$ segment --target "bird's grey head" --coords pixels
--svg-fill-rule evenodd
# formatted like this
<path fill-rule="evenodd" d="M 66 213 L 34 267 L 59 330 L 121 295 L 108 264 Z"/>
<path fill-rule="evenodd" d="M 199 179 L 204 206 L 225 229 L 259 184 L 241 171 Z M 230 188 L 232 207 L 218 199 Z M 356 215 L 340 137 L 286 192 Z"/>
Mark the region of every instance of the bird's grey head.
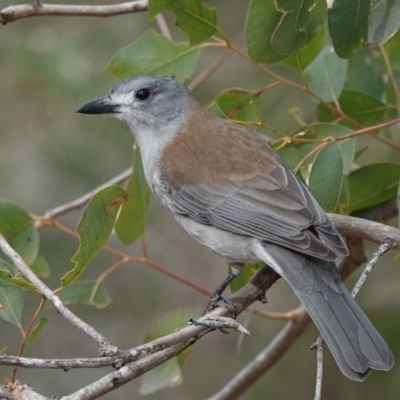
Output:
<path fill-rule="evenodd" d="M 107 96 L 83 104 L 76 112 L 90 114 L 107 114 L 120 120 L 127 124 L 135 137 L 140 143 L 142 135 L 146 135 L 151 137 L 155 135 L 160 136 L 167 134 L 170 127 L 176 127 L 181 124 L 185 117 L 189 99 L 192 93 L 184 86 L 172 79 L 160 76 L 140 76 L 118 82 L 112 87 Z"/>

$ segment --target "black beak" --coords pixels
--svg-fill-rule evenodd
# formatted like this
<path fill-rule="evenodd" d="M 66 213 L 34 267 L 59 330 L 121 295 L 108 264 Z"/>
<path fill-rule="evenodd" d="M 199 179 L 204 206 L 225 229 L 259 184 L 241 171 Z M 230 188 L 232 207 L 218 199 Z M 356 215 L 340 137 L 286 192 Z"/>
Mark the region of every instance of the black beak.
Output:
<path fill-rule="evenodd" d="M 118 104 L 113 104 L 109 97 L 104 97 L 102 98 L 96 99 L 89 102 L 85 103 L 79 107 L 76 111 L 77 113 L 90 114 L 111 114 L 120 113 Z"/>

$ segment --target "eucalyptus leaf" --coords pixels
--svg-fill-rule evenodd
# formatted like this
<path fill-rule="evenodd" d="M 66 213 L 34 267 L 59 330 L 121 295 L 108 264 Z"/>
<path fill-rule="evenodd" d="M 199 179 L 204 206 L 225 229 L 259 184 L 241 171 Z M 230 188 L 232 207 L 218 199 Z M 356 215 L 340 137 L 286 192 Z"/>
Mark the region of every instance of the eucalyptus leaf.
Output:
<path fill-rule="evenodd" d="M 348 175 L 348 182 L 350 198 L 350 204 L 343 210 L 348 213 L 369 208 L 377 205 L 396 197 L 398 190 L 400 175 L 400 165 L 392 163 L 377 163 L 364 166 Z"/>
<path fill-rule="evenodd" d="M 127 200 L 127 193 L 118 186 L 111 186 L 101 190 L 92 197 L 87 206 L 82 217 L 77 226 L 80 242 L 78 250 L 71 260 L 75 263 L 75 267 L 64 275 L 61 280 L 62 286 L 66 286 L 81 277 L 92 260 L 107 242 L 114 226 L 119 207 Z"/>
<path fill-rule="evenodd" d="M 382 44 L 389 40 L 399 29 L 400 25 L 400 2 L 395 0 L 371 0 L 371 6 L 368 33 L 368 46 L 377 46 Z"/>
<path fill-rule="evenodd" d="M 383 122 L 383 118 L 387 109 L 387 106 L 375 97 L 359 92 L 344 90 L 339 98 L 339 104 L 344 113 L 363 126 L 371 126 Z M 323 104 L 319 104 L 317 110 L 318 119 L 323 122 L 330 122 L 336 120 L 338 115 L 329 109 Z M 341 123 L 347 126 L 352 124 L 346 120 L 342 120 Z"/>
<path fill-rule="evenodd" d="M 22 288 L 18 285 L 12 282 L 0 278 L 0 318 L 7 322 L 17 326 L 20 326 L 21 319 L 24 302 L 24 296 Z"/>
<path fill-rule="evenodd" d="M 246 263 L 240 274 L 230 283 L 230 289 L 233 294 L 243 287 L 250 281 L 257 271 L 261 269 L 264 265 L 264 262 L 257 262 L 255 263 Z M 229 274 L 230 272 L 231 274 L 232 270 L 229 264 Z"/>
<path fill-rule="evenodd" d="M 90 281 L 85 280 L 85 281 L 76 282 L 63 289 L 59 294 L 59 298 L 63 301 L 64 304 L 68 304 L 81 303 L 89 305 L 94 306 L 99 309 L 107 307 L 112 301 L 111 297 L 105 287 L 103 283 L 98 283 L 100 282 L 90 280 Z"/>
<path fill-rule="evenodd" d="M 332 0 L 328 11 L 328 22 L 329 30 L 334 46 L 336 53 L 342 58 L 350 58 L 358 48 L 367 43 L 368 39 L 368 24 L 370 9 L 370 1 L 362 0 Z"/>
<path fill-rule="evenodd" d="M 12 275 L 9 270 L 1 269 L 0 270 L 0 278 L 6 281 L 16 284 L 22 288 L 26 289 L 31 291 L 38 292 L 38 291 L 37 287 L 24 279 L 20 277 L 16 277 Z"/>
<path fill-rule="evenodd" d="M 47 278 L 50 276 L 51 270 L 50 272 L 50 267 L 47 261 L 42 255 L 38 255 L 38 256 L 34 262 L 30 265 L 30 268 L 38 277 L 43 278 Z"/>
<path fill-rule="evenodd" d="M 120 49 L 115 56 L 106 67 L 106 71 L 112 74 L 119 79 L 148 74 L 161 75 L 172 77 L 181 82 L 187 79 L 192 75 L 200 53 L 200 47 L 191 47 L 186 43 L 174 43 L 170 41 L 164 36 L 159 34 L 152 30 L 148 30 L 132 44 Z"/>
<path fill-rule="evenodd" d="M 209 105 L 209 109 L 218 117 L 222 119 L 227 119 L 227 117 L 219 105 L 214 101 Z"/>
<path fill-rule="evenodd" d="M 329 40 L 323 49 L 310 65 L 305 70 L 310 90 L 326 101 L 335 101 L 339 96 L 345 83 L 348 65 L 348 61 L 340 58 L 338 56 L 332 49 L 331 43 Z"/>
<path fill-rule="evenodd" d="M 143 395 L 153 393 L 161 389 L 180 385 L 183 381 L 183 372 L 194 346 L 190 346 L 176 357 L 164 363 L 148 372 L 142 377 L 142 381 L 140 389 L 140 393 Z M 190 318 L 197 318 L 201 315 L 198 310 L 178 310 L 168 315 L 156 324 L 146 335 L 144 342 L 145 343 L 158 339 L 186 326 Z"/>
<path fill-rule="evenodd" d="M 344 88 L 349 91 L 358 92 L 372 96 L 381 101 L 384 100 L 384 95 L 386 90 L 387 80 L 387 69 L 382 58 L 381 52 L 377 49 L 373 49 L 361 48 L 349 59 L 349 63 L 346 81 Z"/>
<path fill-rule="evenodd" d="M 312 166 L 309 178 L 309 189 L 322 208 L 327 212 L 336 212 L 341 194 L 343 182 L 343 163 L 340 151 L 337 142 L 333 141 L 324 146 L 318 153 Z"/>
<path fill-rule="evenodd" d="M 204 42 L 217 32 L 217 13 L 215 8 L 208 8 L 205 4 L 203 0 L 149 0 L 149 13 L 151 18 L 154 19 L 157 14 L 163 11 L 168 10 L 174 13 L 176 20 L 176 24 L 182 31 L 188 35 L 192 46 Z"/>
<path fill-rule="evenodd" d="M 308 43 L 323 24 L 326 17 L 326 0 L 305 0 L 301 2 L 280 0 L 273 1 L 257 0 L 252 0 L 249 8 L 246 25 L 246 34 L 248 50 L 250 57 L 259 62 L 266 63 L 272 63 L 288 57 L 296 51 L 304 47 Z"/>
<path fill-rule="evenodd" d="M 26 210 L 17 204 L 5 199 L 0 199 L 0 232 L 5 238 L 13 249 L 23 258 L 25 262 L 29 265 L 36 259 L 39 247 L 39 236 L 34 225 L 34 221 Z M 6 261 L 9 265 L 13 266 L 14 265 L 4 253 L 0 249 L 0 258 Z"/>
<path fill-rule="evenodd" d="M 310 125 L 303 131 L 295 134 L 292 141 L 279 149 L 278 152 L 288 165 L 293 169 L 297 169 L 299 164 L 303 159 L 302 166 L 305 167 L 314 161 L 315 156 L 311 156 L 306 159 L 307 155 L 309 154 L 326 139 L 330 137 L 336 138 L 348 135 L 354 132 L 350 129 L 341 125 L 326 123 L 316 123 Z M 355 154 L 355 149 L 356 139 L 354 138 L 347 139 L 338 141 L 339 148 L 341 152 L 343 164 L 343 170 L 344 174 L 348 174 L 351 170 Z M 321 141 L 309 142 L 296 142 L 296 136 L 302 139 L 319 140 Z"/>
<path fill-rule="evenodd" d="M 144 233 L 146 226 L 150 196 L 150 191 L 145 179 L 142 162 L 139 149 L 137 148 L 135 152 L 135 163 L 133 172 L 127 187 L 128 199 L 122 206 L 115 227 L 116 232 L 120 240 L 125 244 L 133 243 L 140 235 Z"/>
<path fill-rule="evenodd" d="M 259 113 L 259 99 L 260 93 L 258 92 L 247 91 L 242 89 L 228 89 L 220 94 L 213 101 L 219 106 L 222 111 L 228 118 L 240 121 L 257 121 Z"/>
<path fill-rule="evenodd" d="M 41 317 L 38 323 L 32 331 L 22 342 L 22 343 L 26 344 L 30 343 L 36 339 L 44 328 L 45 325 L 47 324 L 48 320 L 47 318 Z"/>
<path fill-rule="evenodd" d="M 314 36 L 305 47 L 296 51 L 296 52 L 287 58 L 280 61 L 280 64 L 287 67 L 296 69 L 303 70 L 310 64 L 312 63 L 314 59 L 318 56 L 323 49 L 326 37 L 326 30 L 322 27 Z"/>

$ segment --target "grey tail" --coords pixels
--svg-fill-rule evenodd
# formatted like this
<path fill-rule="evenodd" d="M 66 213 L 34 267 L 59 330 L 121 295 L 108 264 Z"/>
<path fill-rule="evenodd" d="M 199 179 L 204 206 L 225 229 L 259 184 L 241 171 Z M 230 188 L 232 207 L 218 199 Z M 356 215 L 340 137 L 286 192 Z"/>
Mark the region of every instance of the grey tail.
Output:
<path fill-rule="evenodd" d="M 264 253 L 262 259 L 285 278 L 293 289 L 303 304 L 325 340 L 343 374 L 356 381 L 362 381 L 368 376 L 372 369 L 381 370 L 390 370 L 394 364 L 392 352 L 384 340 L 355 301 L 341 280 L 335 264 L 331 262 L 322 260 L 267 243 L 263 243 Z"/>

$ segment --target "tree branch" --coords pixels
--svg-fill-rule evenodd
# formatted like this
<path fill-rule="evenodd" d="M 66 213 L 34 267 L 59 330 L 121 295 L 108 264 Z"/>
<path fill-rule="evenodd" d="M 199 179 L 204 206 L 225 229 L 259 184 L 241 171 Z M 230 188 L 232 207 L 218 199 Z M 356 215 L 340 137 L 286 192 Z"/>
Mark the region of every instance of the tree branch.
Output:
<path fill-rule="evenodd" d="M 59 297 L 54 294 L 52 290 L 43 283 L 31 270 L 26 264 L 18 253 L 16 253 L 12 247 L 8 243 L 4 237 L 0 233 L 0 247 L 3 251 L 13 262 L 18 269 L 20 271 L 29 279 L 31 283 L 35 285 L 44 296 L 52 303 L 55 308 L 63 317 L 93 340 L 99 345 L 103 347 L 111 348 L 111 344 L 106 340 L 107 339 L 85 322 L 79 318 L 63 305 Z"/>
<path fill-rule="evenodd" d="M 374 253 L 354 287 L 351 293 L 351 295 L 355 298 L 362 287 L 365 283 L 368 276 L 372 271 L 378 261 L 382 255 L 386 253 L 391 247 L 390 243 L 386 241 L 386 243 L 381 244 L 377 250 Z"/>
<path fill-rule="evenodd" d="M 334 214 L 328 214 L 330 218 L 339 232 L 344 235 L 356 238 L 368 240 L 378 244 L 382 244 L 390 241 L 390 247 L 394 249 L 400 249 L 400 230 L 377 222 L 349 216 Z"/>
<path fill-rule="evenodd" d="M 320 336 L 315 344 L 315 348 L 317 351 L 317 370 L 316 383 L 314 400 L 321 400 L 322 389 L 323 371 L 323 352 L 324 348 L 323 347 L 324 341 L 321 336 Z"/>
<path fill-rule="evenodd" d="M 84 368 L 99 368 L 112 365 L 116 358 L 114 357 L 79 358 L 69 359 L 48 359 L 30 358 L 7 355 L 0 355 L 0 365 L 14 366 L 26 368 L 45 369 L 60 369 L 67 371 L 71 369 Z"/>
<path fill-rule="evenodd" d="M 119 387 L 161 364 L 167 360 L 176 356 L 207 333 L 214 330 L 203 326 L 191 325 L 169 335 L 126 352 L 120 352 L 124 362 L 134 360 L 119 370 L 104 377 L 71 395 L 63 398 L 64 400 L 85 399 L 93 399 Z M 266 290 L 268 290 L 279 277 L 270 267 L 264 266 L 253 278 L 250 283 L 230 297 L 236 308 L 238 314 L 254 302 L 262 298 Z M 72 368 L 83 367 L 83 363 L 94 367 L 96 362 L 101 366 L 109 364 L 116 360 L 116 356 L 103 359 L 49 360 L 39 360 L 5 356 L 0 356 L 0 364 L 15 365 L 45 368 L 45 363 L 49 361 L 47 368 Z M 207 317 L 229 316 L 226 308 L 221 307 L 209 313 Z M 4 244 L 5 240 L 0 238 L 0 244 L 4 252 L 15 260 L 15 256 Z M 25 274 L 23 267 L 21 271 Z"/>
<path fill-rule="evenodd" d="M 108 5 L 100 5 L 96 6 L 88 5 L 67 5 L 45 4 L 38 2 L 30 4 L 17 5 L 9 6 L 0 11 L 0 22 L 4 25 L 19 19 L 37 16 L 83 16 L 106 17 L 137 12 L 143 11 L 147 10 L 148 4 L 148 0 L 141 0 Z"/>
<path fill-rule="evenodd" d="M 112 373 L 87 387 L 65 398 L 69 400 L 77 398 L 88 399 L 96 398 L 99 393 L 103 394 L 132 380 L 165 361 L 177 355 L 186 348 L 211 330 L 200 326 L 190 326 L 172 334 L 128 351 L 120 353 L 123 363 L 134 361 L 134 364 L 128 364 L 116 373 Z M 255 361 L 238 375 L 233 381 L 234 385 L 229 384 L 219 393 L 212 398 L 213 400 L 232 399 L 237 397 L 226 397 L 226 389 L 230 396 L 235 392 L 241 393 L 257 379 L 263 373 L 275 364 L 305 329 L 310 320 L 305 310 L 301 309 L 295 318 L 287 324 L 283 330 Z M 255 275 L 250 283 L 233 295 L 230 299 L 235 305 L 238 314 L 255 301 L 261 300 L 265 293 L 279 277 L 273 270 L 266 266 Z M 351 217 L 345 217 L 340 221 L 341 215 L 332 217 L 340 219 L 339 226 L 344 227 L 354 235 L 353 229 L 365 229 L 364 224 L 374 224 L 374 228 L 382 231 L 377 237 L 375 232 L 372 237 L 373 240 L 387 239 L 393 233 L 390 244 L 396 245 L 398 230 L 380 224 Z M 351 254 L 343 264 L 343 275 L 346 276 L 363 262 L 365 258 L 362 249 L 362 239 L 348 238 L 347 242 Z M 75 368 L 82 367 L 81 359 L 74 360 L 53 360 L 47 367 L 54 368 Z M 5 356 L 0 358 L 6 364 L 16 364 L 27 367 L 31 367 L 35 364 L 34 360 Z M 84 360 L 86 364 L 94 367 L 97 362 L 99 366 L 114 364 L 117 357 L 110 357 L 101 359 Z M 11 254 L 4 244 L 5 240 L 0 237 L 0 246 L 16 263 L 20 268 L 20 264 L 15 257 L 15 252 Z M 227 311 L 224 307 L 212 311 L 208 316 L 226 316 Z M 21 268 L 22 272 L 30 279 L 30 273 Z M 367 231 L 362 237 L 370 238 L 371 232 Z M 44 362 L 37 362 L 38 367 L 44 367 Z M 81 398 L 83 391 L 90 394 Z M 117 382 L 110 386 L 110 379 Z M 38 284 L 38 288 L 44 292 L 44 288 Z M 33 278 L 32 283 L 36 284 Z"/>
<path fill-rule="evenodd" d="M 9 400 L 49 400 L 36 392 L 34 392 L 28 385 L 17 382 L 15 383 L 10 383 L 3 385 L 5 386 L 0 386 L 0 399 Z"/>

